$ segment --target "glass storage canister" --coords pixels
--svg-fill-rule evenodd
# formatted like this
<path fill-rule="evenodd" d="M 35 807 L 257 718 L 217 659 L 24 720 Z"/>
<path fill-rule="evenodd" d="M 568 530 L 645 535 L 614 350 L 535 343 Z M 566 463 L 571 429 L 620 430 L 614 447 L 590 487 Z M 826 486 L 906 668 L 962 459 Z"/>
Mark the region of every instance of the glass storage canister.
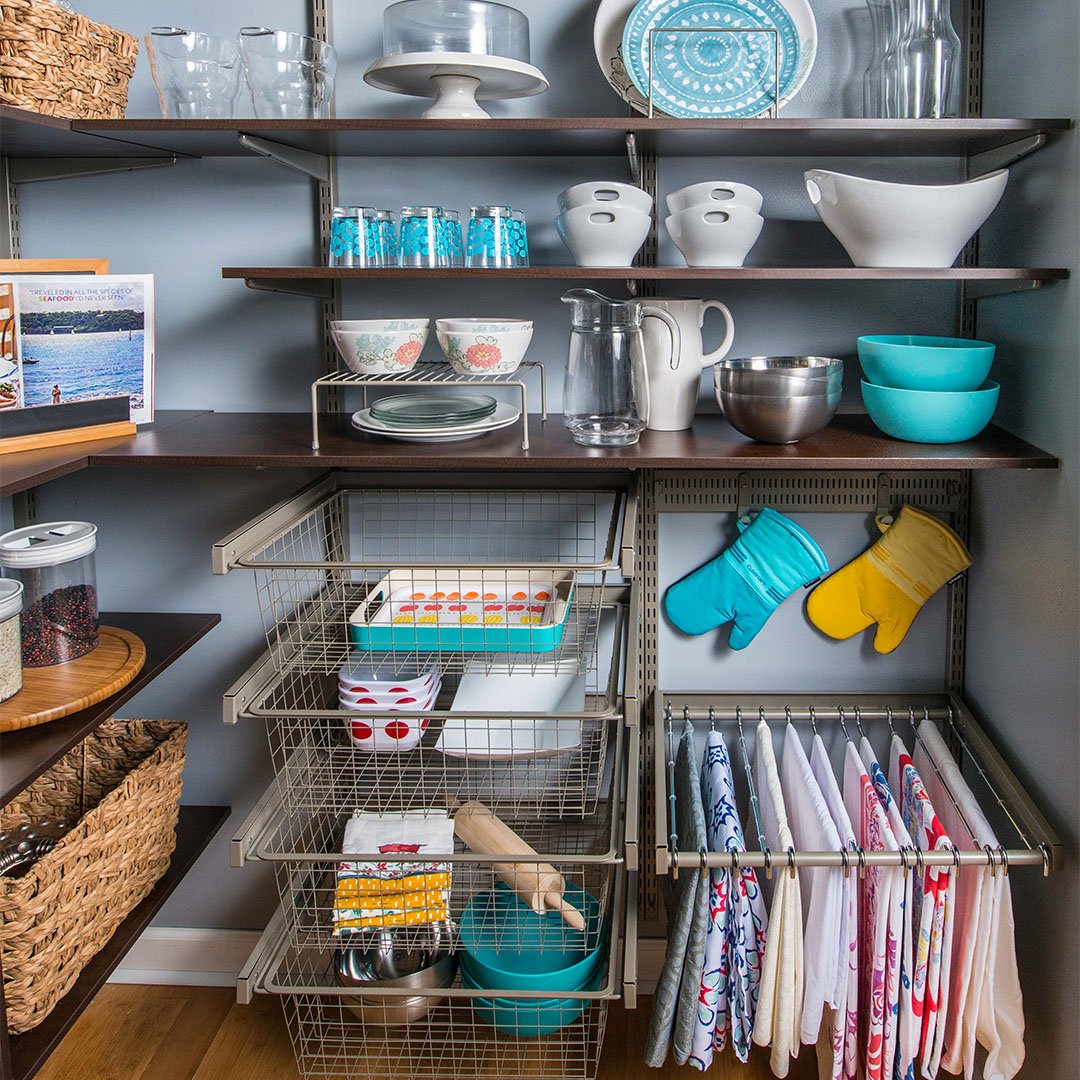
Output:
<path fill-rule="evenodd" d="M 22 670 L 20 624 L 19 616 L 23 605 L 23 587 L 22 582 L 4 577 L 0 582 L 0 702 L 6 701 L 22 689 Z"/>
<path fill-rule="evenodd" d="M 66 663 L 89 653 L 98 646 L 99 620 L 96 579 L 97 526 L 87 522 L 69 521 L 29 526 L 0 536 L 0 564 L 6 577 L 20 581 L 24 589 L 21 623 L 23 667 L 40 667 Z"/>

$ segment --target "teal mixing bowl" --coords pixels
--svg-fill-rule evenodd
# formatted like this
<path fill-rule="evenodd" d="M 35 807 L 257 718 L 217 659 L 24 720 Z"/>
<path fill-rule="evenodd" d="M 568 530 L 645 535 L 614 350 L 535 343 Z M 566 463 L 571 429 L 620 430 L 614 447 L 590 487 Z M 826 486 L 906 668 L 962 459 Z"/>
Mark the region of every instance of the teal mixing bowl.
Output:
<path fill-rule="evenodd" d="M 969 392 L 921 392 L 878 386 L 863 379 L 861 383 L 863 401 L 874 424 L 887 435 L 900 440 L 923 443 L 952 443 L 966 441 L 978 435 L 989 423 L 997 406 L 1000 387 L 996 382 L 986 381 L 978 390 Z"/>
<path fill-rule="evenodd" d="M 986 380 L 994 359 L 996 348 L 995 344 L 973 340 L 930 336 L 886 335 L 882 336 L 863 336 L 858 339 L 858 354 L 866 380 L 879 386 L 916 391 L 968 392 L 977 391 Z"/>
<path fill-rule="evenodd" d="M 554 999 L 519 999 L 478 997 L 471 1000 L 472 1007 L 481 1021 L 510 1036 L 522 1038 L 536 1038 L 551 1034 L 576 1021 L 591 1003 L 589 999 L 558 998 Z M 594 992 L 602 986 L 605 967 L 601 963 L 592 977 L 580 990 Z M 484 989 L 475 984 L 463 968 L 461 974 L 462 986 L 471 989 Z"/>
<path fill-rule="evenodd" d="M 539 916 L 502 882 L 493 889 L 476 895 L 468 902 L 459 922 L 459 948 L 479 988 L 564 991 L 580 987 L 591 971 L 606 943 L 608 927 L 598 900 L 582 888 L 568 882 L 563 898 L 584 916 L 586 930 L 580 931 L 569 926 L 558 912 L 551 911 Z"/>

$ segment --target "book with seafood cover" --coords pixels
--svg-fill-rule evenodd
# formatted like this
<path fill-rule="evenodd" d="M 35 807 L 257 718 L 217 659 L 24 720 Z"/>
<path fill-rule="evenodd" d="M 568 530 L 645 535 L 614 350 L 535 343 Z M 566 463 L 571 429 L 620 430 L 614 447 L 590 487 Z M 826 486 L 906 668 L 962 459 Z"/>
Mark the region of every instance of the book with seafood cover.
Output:
<path fill-rule="evenodd" d="M 154 405 L 154 283 L 153 275 L 25 275 L 12 277 L 15 338 L 14 368 L 10 378 L 19 406 L 35 406 L 129 395 L 131 420 L 138 424 L 152 422 Z"/>

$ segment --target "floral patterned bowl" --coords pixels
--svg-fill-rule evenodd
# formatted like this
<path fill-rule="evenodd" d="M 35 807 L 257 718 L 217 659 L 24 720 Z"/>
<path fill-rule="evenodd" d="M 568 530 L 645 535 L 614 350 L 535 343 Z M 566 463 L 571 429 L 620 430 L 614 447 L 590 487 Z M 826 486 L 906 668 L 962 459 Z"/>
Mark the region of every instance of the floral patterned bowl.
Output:
<path fill-rule="evenodd" d="M 455 318 L 436 320 L 436 334 L 441 347 L 454 370 L 459 374 L 476 376 L 511 374 L 519 367 L 529 347 L 533 333 L 532 321 L 516 319 L 493 319 Z"/>
<path fill-rule="evenodd" d="M 415 366 L 427 340 L 430 328 L 430 319 L 390 319 L 376 320 L 335 321 L 331 325 L 331 333 L 336 346 L 348 370 L 356 374 L 368 376 L 409 373 Z"/>

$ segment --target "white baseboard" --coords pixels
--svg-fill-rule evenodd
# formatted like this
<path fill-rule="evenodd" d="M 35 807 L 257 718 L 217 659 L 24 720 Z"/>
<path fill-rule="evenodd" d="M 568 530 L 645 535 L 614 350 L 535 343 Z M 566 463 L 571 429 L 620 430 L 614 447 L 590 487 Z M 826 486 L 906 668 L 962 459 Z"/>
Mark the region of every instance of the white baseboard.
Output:
<path fill-rule="evenodd" d="M 260 937 L 260 932 L 185 928 L 150 928 L 142 935 L 110 978 L 111 982 L 141 984 L 199 986 L 232 986 Z M 666 942 L 661 939 L 643 939 L 638 942 L 639 995 L 648 995 L 654 992 L 666 950 Z"/>
<path fill-rule="evenodd" d="M 165 985 L 206 986 L 232 986 L 261 936 L 259 932 L 186 928 L 151 928 L 143 933 L 110 978 L 110 982 Z"/>

